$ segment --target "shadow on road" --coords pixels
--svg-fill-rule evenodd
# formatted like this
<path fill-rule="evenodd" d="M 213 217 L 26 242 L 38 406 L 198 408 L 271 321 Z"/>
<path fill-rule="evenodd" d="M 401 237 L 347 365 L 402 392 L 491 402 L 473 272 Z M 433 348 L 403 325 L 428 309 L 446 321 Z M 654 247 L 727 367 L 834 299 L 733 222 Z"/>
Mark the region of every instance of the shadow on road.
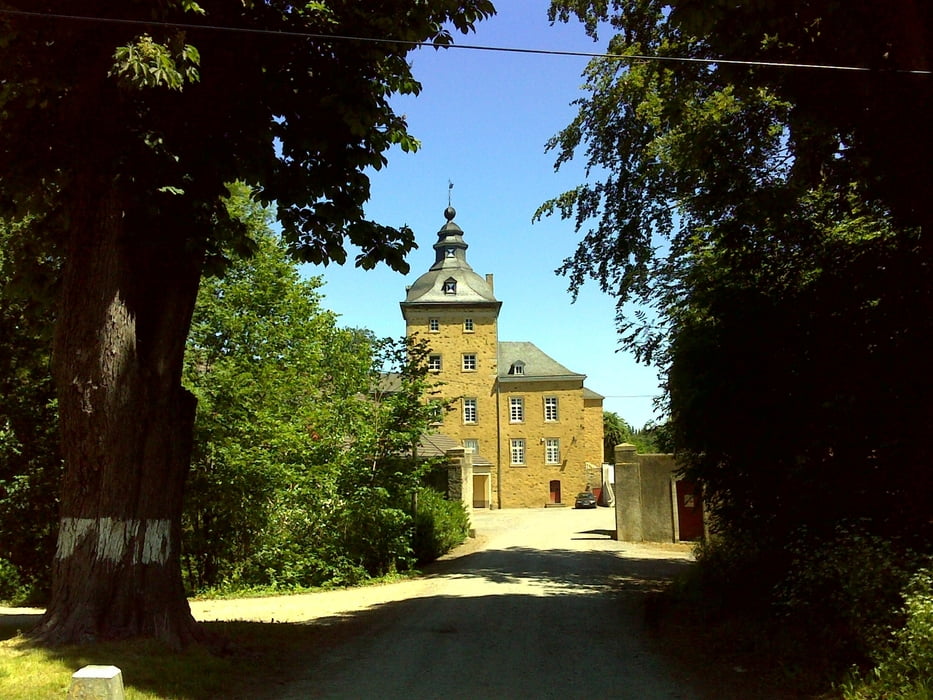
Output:
<path fill-rule="evenodd" d="M 579 540 L 612 539 L 615 534 L 615 530 L 599 529 L 594 529 L 592 530 L 583 531 L 579 534 L 586 535 L 598 535 L 598 537 L 571 537 L 572 540 Z"/>
<path fill-rule="evenodd" d="M 498 583 L 536 582 L 558 588 L 570 587 L 594 592 L 633 591 L 647 592 L 659 590 L 668 582 L 691 566 L 694 562 L 681 558 L 648 558 L 624 557 L 613 551 L 581 551 L 562 549 L 541 550 L 532 548 L 510 547 L 502 550 L 491 549 L 477 552 L 452 560 L 435 563 L 426 568 L 425 572 L 428 577 L 477 577 Z"/>

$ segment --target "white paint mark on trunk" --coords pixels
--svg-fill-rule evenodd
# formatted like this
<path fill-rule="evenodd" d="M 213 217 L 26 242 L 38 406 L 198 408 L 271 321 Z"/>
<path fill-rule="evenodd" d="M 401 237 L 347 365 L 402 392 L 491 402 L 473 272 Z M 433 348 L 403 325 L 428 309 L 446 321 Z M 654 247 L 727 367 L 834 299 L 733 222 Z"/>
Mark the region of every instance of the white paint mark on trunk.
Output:
<path fill-rule="evenodd" d="M 95 537 L 96 542 L 94 552 L 99 559 L 116 563 L 124 559 L 128 550 L 133 549 L 130 563 L 157 564 L 165 564 L 171 551 L 170 538 L 170 521 L 163 519 L 146 520 L 105 518 L 96 519 L 82 518 L 62 518 L 57 545 L 56 558 L 63 559 L 71 556 L 87 537 Z"/>
<path fill-rule="evenodd" d="M 97 521 L 92 519 L 78 518 L 62 518 L 59 533 L 57 547 L 56 558 L 63 559 L 72 555 L 78 544 L 92 529 Z"/>
<path fill-rule="evenodd" d="M 147 520 L 142 555 L 142 564 L 152 563 L 164 564 L 167 560 L 171 549 L 170 544 L 170 520 Z"/>

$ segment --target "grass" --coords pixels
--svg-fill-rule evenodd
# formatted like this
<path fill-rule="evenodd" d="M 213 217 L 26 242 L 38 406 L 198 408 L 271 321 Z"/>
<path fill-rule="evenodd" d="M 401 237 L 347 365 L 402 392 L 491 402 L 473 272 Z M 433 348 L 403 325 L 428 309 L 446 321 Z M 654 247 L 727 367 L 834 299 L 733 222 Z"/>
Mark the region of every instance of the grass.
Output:
<path fill-rule="evenodd" d="M 332 591 L 350 587 L 355 588 L 391 584 L 420 577 L 424 573 L 419 569 L 409 569 L 402 572 L 393 572 L 377 577 L 368 578 L 357 583 L 352 586 L 340 585 L 328 585 L 309 587 L 297 587 L 286 588 L 267 586 L 257 586 L 238 588 L 210 588 L 199 591 L 190 599 L 195 600 L 225 600 L 297 595 Z"/>
<path fill-rule="evenodd" d="M 13 622 L 0 617 L 0 699 L 5 700 L 39 700 L 65 697 L 74 672 L 87 665 L 112 665 L 121 669 L 127 700 L 196 700 L 249 698 L 253 700 L 276 696 L 284 685 L 299 678 L 311 659 L 346 636 L 354 634 L 367 616 L 364 612 L 353 617 L 324 618 L 305 623 L 213 622 L 201 625 L 217 643 L 211 647 L 193 646 L 180 653 L 152 640 L 103 643 L 51 649 L 37 646 L 21 633 L 31 627 L 21 619 Z M 260 588 L 242 590 L 210 590 L 197 595 L 199 599 L 239 599 L 332 590 L 336 587 L 296 590 Z M 359 586 L 383 585 L 420 576 L 422 571 L 411 570 L 362 581 Z"/>
<path fill-rule="evenodd" d="M 207 623 L 203 625 L 213 637 L 224 640 L 224 644 L 215 648 L 194 645 L 183 652 L 175 652 L 160 643 L 149 640 L 97 644 L 50 649 L 36 646 L 16 631 L 0 626 L 0 637 L 9 637 L 0 643 L 0 698 L 7 700 L 36 700 L 65 697 L 73 672 L 88 664 L 113 665 L 121 668 L 127 700 L 173 699 L 178 700 L 204 700 L 214 698 L 260 698 L 274 695 L 277 688 L 299 676 L 304 663 L 336 640 L 332 619 L 302 624 L 241 622 Z"/>

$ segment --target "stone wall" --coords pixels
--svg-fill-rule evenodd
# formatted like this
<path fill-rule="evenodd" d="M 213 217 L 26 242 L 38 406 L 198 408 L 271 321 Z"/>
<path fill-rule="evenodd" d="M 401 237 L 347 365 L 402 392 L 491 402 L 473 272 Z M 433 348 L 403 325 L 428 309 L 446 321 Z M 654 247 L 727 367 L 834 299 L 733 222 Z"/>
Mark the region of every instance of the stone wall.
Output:
<path fill-rule="evenodd" d="M 501 384 L 499 401 L 500 446 L 502 481 L 502 508 L 542 507 L 551 505 L 551 481 L 560 482 L 560 500 L 557 504 L 572 505 L 576 494 L 586 489 L 588 482 L 587 463 L 599 458 L 593 454 L 587 435 L 587 414 L 584 404 L 582 382 L 538 380 Z M 525 439 L 525 462 L 519 465 L 511 464 L 511 439 Z M 522 397 L 524 404 L 524 421 L 510 422 L 510 401 L 511 397 Z M 558 464 L 548 464 L 546 458 L 546 439 L 559 440 L 560 458 Z M 558 420 L 545 421 L 544 400 L 547 396 L 558 400 Z M 600 414 L 599 432 L 601 444 L 601 418 Z M 598 483 L 588 484 L 597 488 Z"/>
<path fill-rule="evenodd" d="M 497 405 L 494 391 L 498 370 L 497 306 L 480 304 L 405 308 L 406 334 L 428 342 L 431 354 L 441 355 L 441 371 L 432 372 L 432 378 L 441 383 L 439 389 L 442 396 L 453 399 L 452 410 L 446 414 L 436 430 L 462 443 L 466 439 L 477 440 L 478 446 L 477 453 L 495 464 L 498 457 Z M 464 423 L 463 397 L 476 399 L 477 419 L 475 423 Z M 464 371 L 462 365 L 463 353 L 476 354 L 477 366 L 475 371 Z M 493 499 L 497 491 L 495 468 L 491 474 Z M 436 319 L 438 331 L 429 330 L 431 319 Z M 465 325 L 466 318 L 472 321 L 473 330 L 468 330 Z"/>
<path fill-rule="evenodd" d="M 461 447 L 448 449 L 446 453 L 448 463 L 448 476 L 447 495 L 450 500 L 460 500 L 468 510 L 472 509 L 474 497 L 472 471 L 472 450 Z"/>
<path fill-rule="evenodd" d="M 616 540 L 633 542 L 676 542 L 678 529 L 675 519 L 675 474 L 677 467 L 673 454 L 638 455 L 633 445 L 623 444 L 615 447 L 615 482 L 614 489 L 616 513 Z"/>

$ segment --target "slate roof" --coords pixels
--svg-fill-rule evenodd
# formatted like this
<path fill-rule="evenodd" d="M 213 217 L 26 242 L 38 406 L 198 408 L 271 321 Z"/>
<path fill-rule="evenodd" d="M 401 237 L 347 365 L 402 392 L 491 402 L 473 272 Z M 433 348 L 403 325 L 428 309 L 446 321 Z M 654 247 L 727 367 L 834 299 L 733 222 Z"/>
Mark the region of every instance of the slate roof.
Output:
<path fill-rule="evenodd" d="M 445 456 L 447 450 L 463 446 L 452 438 L 443 434 L 436 433 L 434 434 L 424 435 L 419 443 L 418 450 L 418 455 L 425 458 Z M 492 466 L 492 463 L 486 458 L 474 452 L 472 462 L 474 466 Z"/>
<path fill-rule="evenodd" d="M 519 342 L 503 341 L 498 343 L 499 355 L 499 376 L 500 380 L 512 381 L 542 379 L 585 379 L 586 375 L 575 372 L 567 368 L 546 354 L 531 342 Z M 513 367 L 516 362 L 524 363 L 523 374 L 513 374 Z"/>
<path fill-rule="evenodd" d="M 463 239 L 463 231 L 453 220 L 456 213 L 452 207 L 448 207 L 444 214 L 447 221 L 438 232 L 438 241 L 434 244 L 435 254 L 435 261 L 429 270 L 407 288 L 403 307 L 413 304 L 500 304 L 495 297 L 491 285 L 471 268 L 466 259 L 467 244 Z M 456 285 L 456 293 L 447 293 L 444 288 L 447 280 L 453 280 Z"/>

